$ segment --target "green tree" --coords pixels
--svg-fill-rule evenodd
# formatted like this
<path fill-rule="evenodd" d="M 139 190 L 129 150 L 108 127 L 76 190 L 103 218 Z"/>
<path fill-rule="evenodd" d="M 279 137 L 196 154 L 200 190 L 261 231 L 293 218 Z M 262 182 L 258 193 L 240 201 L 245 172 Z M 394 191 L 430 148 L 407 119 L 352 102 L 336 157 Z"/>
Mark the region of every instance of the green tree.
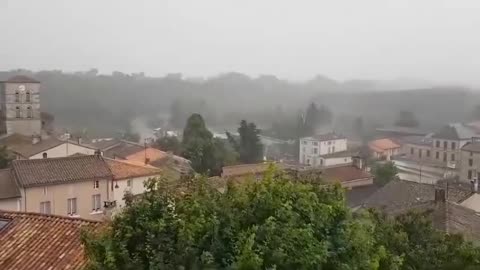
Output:
<path fill-rule="evenodd" d="M 338 186 L 320 186 L 291 181 L 286 175 L 270 170 L 261 181 L 248 180 L 238 185 L 229 184 L 225 193 L 216 192 L 203 178 L 195 178 L 182 188 L 173 189 L 160 180 L 148 182 L 148 191 L 139 200 L 130 202 L 124 210 L 100 234 L 86 233 L 82 238 L 93 269 L 362 269 L 378 269 L 377 265 L 384 255 L 378 251 L 372 239 L 373 223 L 360 219 L 353 219 L 344 203 L 343 190 Z"/>
<path fill-rule="evenodd" d="M 181 153 L 181 144 L 177 137 L 175 136 L 164 136 L 156 141 L 156 144 L 159 149 L 163 151 L 168 151 L 178 155 L 179 154 Z"/>
<path fill-rule="evenodd" d="M 413 112 L 409 111 L 400 111 L 395 122 L 395 126 L 406 127 L 418 127 L 419 125 L 419 123 L 415 116 Z"/>
<path fill-rule="evenodd" d="M 219 163 L 215 157 L 215 147 L 212 134 L 206 127 L 204 120 L 200 114 L 192 114 L 188 119 L 183 133 L 182 146 L 182 155 L 191 161 L 193 169 L 198 173 L 217 174 L 221 167 L 219 168 Z"/>
<path fill-rule="evenodd" d="M 450 234 L 446 234 L 435 229 L 432 225 L 433 213 L 422 211 L 409 212 L 395 217 L 390 217 L 376 211 L 370 210 L 371 219 L 375 226 L 374 238 L 378 246 L 388 251 L 384 257 L 380 261 L 380 269 L 400 269 L 404 270 L 419 269 L 432 270 L 479 269 L 480 265 L 480 249 L 477 247 L 473 247 L 471 243 L 464 241 L 460 235 Z"/>
<path fill-rule="evenodd" d="M 239 154 L 239 160 L 244 163 L 255 163 L 259 162 L 263 160 L 263 146 L 260 139 L 260 130 L 255 127 L 257 126 L 253 123 L 249 123 L 245 120 L 242 120 L 238 129 L 239 137 L 238 142 L 231 134 L 227 132 L 228 139 L 234 148 Z"/>
<path fill-rule="evenodd" d="M 9 152 L 8 151 L 6 146 L 0 146 L 0 169 L 4 169 L 8 167 L 10 163 L 13 159 L 13 158 Z"/>
<path fill-rule="evenodd" d="M 304 129 L 305 136 L 310 136 L 314 135 L 319 123 L 319 115 L 320 113 L 315 103 L 312 102 L 309 106 L 306 111 L 304 125 L 303 131 Z"/>
<path fill-rule="evenodd" d="M 380 185 L 384 185 L 393 180 L 397 177 L 398 171 L 396 167 L 393 162 L 389 161 L 390 162 L 382 163 L 378 163 L 375 165 L 373 170 L 375 182 Z"/>

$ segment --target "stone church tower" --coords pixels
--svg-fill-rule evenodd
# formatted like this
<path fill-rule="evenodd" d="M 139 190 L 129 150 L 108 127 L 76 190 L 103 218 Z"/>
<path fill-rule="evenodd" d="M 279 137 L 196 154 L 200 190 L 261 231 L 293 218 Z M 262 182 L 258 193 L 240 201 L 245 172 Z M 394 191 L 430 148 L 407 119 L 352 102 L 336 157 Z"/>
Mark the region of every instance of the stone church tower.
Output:
<path fill-rule="evenodd" d="M 15 133 L 27 136 L 41 135 L 42 123 L 41 125 L 40 102 L 39 94 L 40 88 L 40 82 L 25 76 L 14 76 L 5 81 L 1 82 L 0 87 L 0 132 L 3 133 L 11 134 Z"/>

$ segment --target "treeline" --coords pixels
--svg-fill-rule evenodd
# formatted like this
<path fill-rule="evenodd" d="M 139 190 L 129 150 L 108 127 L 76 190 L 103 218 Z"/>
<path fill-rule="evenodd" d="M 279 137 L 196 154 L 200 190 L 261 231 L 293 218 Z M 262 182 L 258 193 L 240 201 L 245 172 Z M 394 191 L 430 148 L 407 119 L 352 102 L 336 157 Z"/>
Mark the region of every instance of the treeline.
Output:
<path fill-rule="evenodd" d="M 271 128 L 275 122 L 295 121 L 301 111 L 314 101 L 318 106 L 326 105 L 334 116 L 332 123 L 337 130 L 349 131 L 356 117 L 362 116 L 365 126 L 391 125 L 400 111 L 412 111 L 418 118 L 419 124 L 428 127 L 465 119 L 476 104 L 480 103 L 480 97 L 475 93 L 459 87 L 404 91 L 380 91 L 393 88 L 373 81 L 361 81 L 339 82 L 320 76 L 306 82 L 295 83 L 279 79 L 269 75 L 252 78 L 240 73 L 228 73 L 206 79 L 193 79 L 185 78 L 180 74 L 171 74 L 164 77 L 147 77 L 143 73 L 129 74 L 114 72 L 110 75 L 100 75 L 96 69 L 83 72 L 67 73 L 60 71 L 44 71 L 34 72 L 23 70 L 0 72 L 0 80 L 16 74 L 24 74 L 40 80 L 43 85 L 41 97 L 43 110 L 55 116 L 57 126 L 80 130 L 86 129 L 93 134 L 111 134 L 118 131 L 125 131 L 133 119 L 143 116 L 151 127 L 168 122 L 175 128 L 182 128 L 190 114 L 199 113 L 204 116 L 208 126 L 222 130 L 235 125 L 242 119 L 250 119 L 263 129 Z M 174 118 L 169 116 L 175 112 Z"/>

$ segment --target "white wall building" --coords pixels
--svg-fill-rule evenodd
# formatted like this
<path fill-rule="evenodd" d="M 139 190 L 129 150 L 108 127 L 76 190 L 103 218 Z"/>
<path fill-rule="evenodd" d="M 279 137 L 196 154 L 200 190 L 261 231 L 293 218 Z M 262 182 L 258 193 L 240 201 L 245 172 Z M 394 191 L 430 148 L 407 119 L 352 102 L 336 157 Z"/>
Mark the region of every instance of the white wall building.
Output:
<path fill-rule="evenodd" d="M 322 156 L 340 152 L 343 152 L 347 150 L 347 139 L 344 137 L 335 133 L 329 133 L 325 134 L 316 135 L 311 137 L 305 137 L 300 139 L 299 159 L 299 163 L 308 165 L 317 166 L 324 166 L 324 159 Z M 339 164 L 336 160 L 334 163 Z"/>

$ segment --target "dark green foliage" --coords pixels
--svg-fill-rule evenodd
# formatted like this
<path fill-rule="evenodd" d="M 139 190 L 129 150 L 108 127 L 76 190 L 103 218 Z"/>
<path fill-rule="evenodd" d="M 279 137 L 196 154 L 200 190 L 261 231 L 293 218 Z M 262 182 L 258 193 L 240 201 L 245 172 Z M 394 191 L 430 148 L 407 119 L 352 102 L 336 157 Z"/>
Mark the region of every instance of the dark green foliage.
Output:
<path fill-rule="evenodd" d="M 227 132 L 228 139 L 231 144 L 234 148 L 239 154 L 239 160 L 243 163 L 255 163 L 259 162 L 263 160 L 263 146 L 260 140 L 260 130 L 255 127 L 257 126 L 253 123 L 249 123 L 245 120 L 241 120 L 240 126 L 237 130 L 239 134 L 238 140 L 234 138 L 231 134 Z"/>
<path fill-rule="evenodd" d="M 223 166 L 233 164 L 236 158 L 234 153 L 230 153 L 229 148 L 225 146 L 223 141 L 216 139 L 214 139 L 212 133 L 206 128 L 205 123 L 201 115 L 197 114 L 192 114 L 188 119 L 183 133 L 183 137 L 181 146 L 182 150 L 182 156 L 188 159 L 192 162 L 192 168 L 199 173 L 211 175 L 219 175 Z"/>
<path fill-rule="evenodd" d="M 164 136 L 156 141 L 156 145 L 160 150 L 174 153 L 175 154 L 181 154 L 181 144 L 177 137 L 175 136 Z"/>
<path fill-rule="evenodd" d="M 400 111 L 395 122 L 395 126 L 406 127 L 418 127 L 419 125 L 419 123 L 415 116 L 413 112 L 409 111 Z"/>
<path fill-rule="evenodd" d="M 376 228 L 374 238 L 378 245 L 388 251 L 385 256 L 380 262 L 380 269 L 397 269 L 408 270 L 412 269 L 433 270 L 480 269 L 480 249 L 471 245 L 471 243 L 465 242 L 460 235 L 449 235 L 434 229 L 431 222 L 432 218 L 430 212 L 411 212 L 400 215 L 395 218 L 388 217 L 376 211 L 371 211 L 370 214 Z"/>
<path fill-rule="evenodd" d="M 229 183 L 226 191 L 222 194 L 210 186 L 205 178 L 184 179 L 182 185 L 174 185 L 166 179 L 154 179 L 147 183 L 148 192 L 136 200 L 128 200 L 126 208 L 100 233 L 84 232 L 82 238 L 91 269 L 111 270 L 117 269 L 286 269 L 365 270 L 429 270 L 480 269 L 480 250 L 456 235 L 447 235 L 432 228 L 429 213 L 409 213 L 392 218 L 375 211 L 361 211 L 353 216 L 345 205 L 343 191 L 339 186 L 310 184 L 306 181 L 296 181 L 281 172 L 270 169 L 261 181 L 247 180 L 239 184 Z"/>
<path fill-rule="evenodd" d="M 373 170 L 374 176 L 374 180 L 376 184 L 382 185 L 382 186 L 395 179 L 399 170 L 396 167 L 393 162 L 389 161 L 389 162 L 382 163 L 378 163 L 374 166 Z"/>
<path fill-rule="evenodd" d="M 0 169 L 4 169 L 8 167 L 10 163 L 10 162 L 15 158 L 11 156 L 6 147 L 7 146 L 0 146 Z"/>
<path fill-rule="evenodd" d="M 117 216 L 106 230 L 99 235 L 86 234 L 83 238 L 93 269 L 372 269 L 370 265 L 375 265 L 380 257 L 369 237 L 373 229 L 372 224 L 352 219 L 343 201 L 343 192 L 339 186 L 317 186 L 293 182 L 284 175 L 269 171 L 262 181 L 247 181 L 240 186 L 230 185 L 225 193 L 220 193 L 210 187 L 203 178 L 195 178 L 179 192 L 170 188 L 162 181 L 153 181 L 149 183 L 149 190 L 142 199 L 129 205 L 124 212 Z"/>

